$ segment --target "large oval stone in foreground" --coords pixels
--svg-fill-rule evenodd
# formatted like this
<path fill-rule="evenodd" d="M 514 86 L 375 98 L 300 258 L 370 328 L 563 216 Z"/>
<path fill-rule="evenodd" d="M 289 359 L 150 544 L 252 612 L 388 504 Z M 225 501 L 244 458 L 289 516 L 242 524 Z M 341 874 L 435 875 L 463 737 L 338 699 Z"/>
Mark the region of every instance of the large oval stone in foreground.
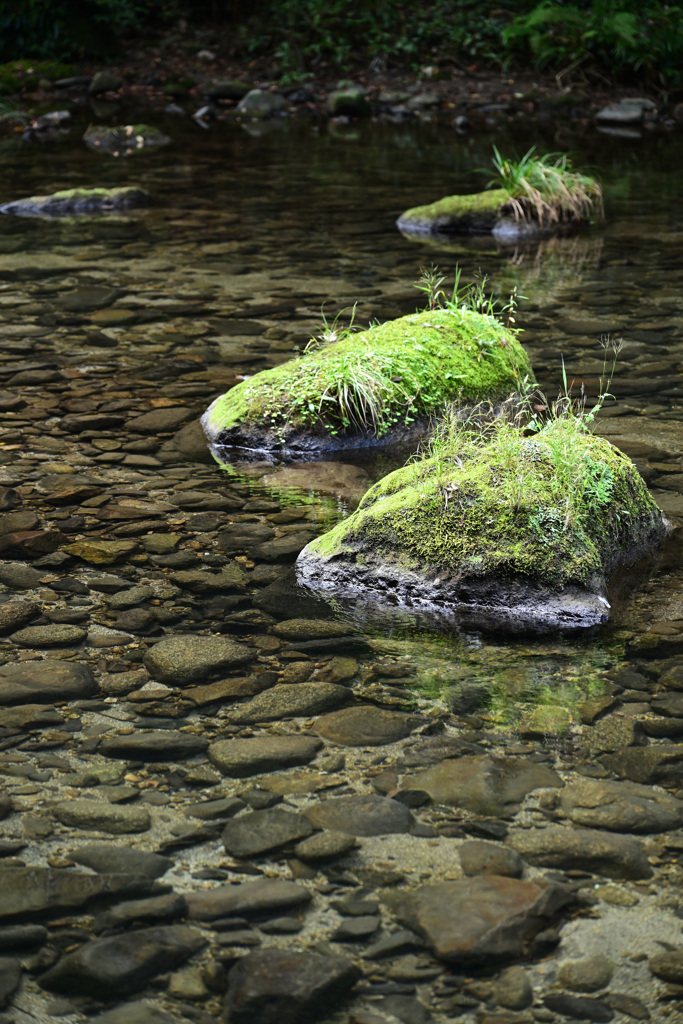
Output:
<path fill-rule="evenodd" d="M 293 735 L 289 736 L 264 735 L 250 738 L 237 738 L 217 741 L 209 747 L 209 759 L 226 777 L 239 778 L 305 764 L 312 760 L 322 745 L 322 741 L 314 737 Z"/>
<path fill-rule="evenodd" d="M 318 682 L 293 684 L 278 684 L 231 712 L 230 717 L 231 721 L 238 723 L 267 722 L 290 717 L 301 717 L 322 714 L 337 708 L 352 698 L 351 692 L 345 687 L 333 684 Z"/>
<path fill-rule="evenodd" d="M 356 836 L 369 836 L 410 832 L 414 822 L 411 812 L 405 805 L 395 800 L 377 795 L 334 798 L 320 802 L 307 809 L 305 813 L 310 822 L 317 828 L 343 832 Z"/>
<path fill-rule="evenodd" d="M 73 995 L 88 995 L 102 999 L 110 999 L 113 995 L 120 996 L 139 991 L 157 974 L 177 967 L 206 944 L 206 939 L 197 929 L 179 925 L 144 929 L 116 937 L 88 942 L 63 958 L 38 980 L 41 988 Z"/>
<path fill-rule="evenodd" d="M 525 954 L 533 937 L 549 926 L 561 909 L 572 902 L 574 898 L 570 891 L 562 886 L 497 876 L 480 877 L 441 883 L 421 888 L 411 893 L 393 893 L 386 896 L 385 901 L 402 923 L 423 935 L 437 956 L 445 960 L 472 965 L 520 957 Z"/>
<path fill-rule="evenodd" d="M 88 666 L 76 663 L 53 660 L 46 660 L 37 662 L 16 662 L 0 667 L 0 704 L 23 704 L 70 700 L 92 695 L 97 689 L 92 672 Z"/>
<path fill-rule="evenodd" d="M 419 717 L 375 707 L 371 705 L 359 705 L 334 712 L 317 719 L 314 728 L 316 733 L 333 742 L 346 746 L 365 746 L 382 745 L 395 742 L 406 737 L 420 722 Z"/>
<path fill-rule="evenodd" d="M 526 861 L 534 865 L 570 870 L 576 869 L 619 879 L 641 879 L 650 878 L 653 872 L 647 858 L 645 847 L 640 841 L 629 836 L 615 835 L 592 829 L 577 829 L 560 826 L 551 826 L 538 829 L 515 829 L 510 831 L 507 841 Z"/>
<path fill-rule="evenodd" d="M 179 685 L 203 682 L 215 673 L 243 665 L 254 657 L 254 653 L 244 645 L 221 636 L 196 636 L 183 635 L 166 637 L 147 651 L 144 658 L 144 664 L 153 679 L 171 685 Z"/>
<path fill-rule="evenodd" d="M 497 758 L 484 755 L 445 760 L 439 764 L 403 781 L 404 788 L 422 790 L 428 793 L 434 803 L 463 808 L 479 814 L 497 816 L 519 804 L 529 792 L 542 787 L 562 787 L 562 780 L 552 768 L 515 758 Z"/>
<path fill-rule="evenodd" d="M 330 957 L 312 953 L 287 950 L 266 949 L 250 953 L 240 959 L 230 971 L 228 978 L 228 993 L 225 1004 L 224 1021 L 230 1024 L 298 1024 L 303 1020 L 311 1021 L 328 1014 L 349 991 L 362 974 L 348 958 Z"/>

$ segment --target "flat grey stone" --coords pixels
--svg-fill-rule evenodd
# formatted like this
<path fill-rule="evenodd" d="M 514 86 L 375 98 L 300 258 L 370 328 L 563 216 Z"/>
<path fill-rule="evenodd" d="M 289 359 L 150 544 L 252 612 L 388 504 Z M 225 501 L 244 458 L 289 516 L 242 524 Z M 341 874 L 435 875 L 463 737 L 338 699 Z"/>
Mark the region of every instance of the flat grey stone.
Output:
<path fill-rule="evenodd" d="M 354 631 L 350 626 L 330 620 L 297 618 L 283 621 L 272 627 L 272 632 L 279 637 L 294 642 L 329 638 L 346 637 Z"/>
<path fill-rule="evenodd" d="M 372 915 L 363 915 L 365 916 L 351 917 L 347 919 L 334 931 L 330 937 L 331 941 L 340 942 L 357 941 L 368 937 L 376 933 L 381 924 L 381 917 Z"/>
<path fill-rule="evenodd" d="M 683 781 L 683 744 L 658 744 L 649 746 L 631 747 L 607 754 L 600 759 L 602 764 L 610 771 L 619 776 L 641 784 L 681 785 Z"/>
<path fill-rule="evenodd" d="M 584 827 L 605 829 L 616 832 L 639 833 L 657 833 L 679 828 L 683 822 L 683 802 L 660 790 L 628 782 L 617 782 L 582 779 L 567 786 L 563 791 L 560 798 L 563 811 L 575 823 Z"/>
<path fill-rule="evenodd" d="M 122 873 L 95 875 L 69 870 L 38 867 L 4 867 L 0 865 L 0 919 L 28 915 L 39 915 L 83 906 L 94 899 L 107 894 L 132 895 L 146 893 L 149 889 L 149 880 Z"/>
<path fill-rule="evenodd" d="M 649 879 L 653 873 L 643 844 L 633 837 L 612 834 L 590 829 L 577 829 L 561 826 L 548 826 L 540 829 L 513 829 L 508 834 L 507 841 L 529 864 L 570 870 L 577 869 L 613 878 L 630 879 Z"/>
<path fill-rule="evenodd" d="M 533 988 L 528 975 L 522 967 L 516 965 L 505 969 L 498 975 L 495 985 L 495 1000 L 498 1005 L 514 1010 L 522 1010 L 532 1005 L 534 998 Z"/>
<path fill-rule="evenodd" d="M 105 756 L 111 758 L 145 761 L 177 761 L 205 752 L 210 742 L 203 737 L 188 733 L 183 733 L 173 730 L 160 730 L 153 732 L 143 732 L 114 737 L 103 741 L 98 751 Z"/>
<path fill-rule="evenodd" d="M 553 769 L 517 758 L 484 755 L 445 760 L 439 764 L 404 780 L 404 789 L 426 790 L 434 803 L 463 808 L 481 815 L 497 816 L 519 804 L 529 792 L 542 787 L 562 787 L 562 780 Z"/>
<path fill-rule="evenodd" d="M 656 976 L 669 983 L 679 985 L 683 984 L 683 948 L 679 949 L 663 951 L 654 954 L 649 958 L 648 965 L 651 972 Z"/>
<path fill-rule="evenodd" d="M 14 601 L 10 600 L 0 604 L 0 633 L 7 633 L 17 630 L 26 625 L 40 614 L 40 608 L 35 602 L 27 601 Z"/>
<path fill-rule="evenodd" d="M 63 646 L 81 643 L 87 636 L 87 630 L 78 626 L 66 624 L 53 623 L 49 625 L 35 626 L 29 626 L 19 630 L 11 635 L 10 639 L 16 644 L 26 647 L 50 647 Z"/>
<path fill-rule="evenodd" d="M 0 667 L 0 705 L 41 703 L 78 699 L 91 696 L 97 689 L 93 675 L 89 667 L 78 663 L 47 659 L 43 661 L 9 663 Z"/>
<path fill-rule="evenodd" d="M 23 591 L 31 589 L 39 585 L 39 582 L 43 577 L 46 574 L 20 562 L 0 562 L 0 582 L 11 589 Z"/>
<path fill-rule="evenodd" d="M 345 854 L 358 846 L 357 838 L 342 832 L 332 831 L 324 831 L 313 834 L 296 845 L 294 852 L 297 858 L 304 861 L 313 863 L 335 858 Z"/>
<path fill-rule="evenodd" d="M 187 904 L 184 895 L 177 893 L 169 893 L 142 899 L 122 902 L 102 913 L 97 915 L 92 926 L 94 932 L 99 933 L 103 931 L 142 923 L 149 924 L 157 922 L 169 922 L 186 916 L 187 910 Z"/>
<path fill-rule="evenodd" d="M 345 687 L 327 683 L 308 682 L 297 684 L 279 684 L 258 695 L 244 705 L 231 711 L 230 718 L 233 722 L 240 723 L 264 722 L 294 717 L 306 717 L 322 714 L 337 708 L 351 699 L 352 695 Z"/>
<path fill-rule="evenodd" d="M 180 1018 L 168 1013 L 152 1003 L 144 1001 L 128 1002 L 91 1019 L 93 1024 L 183 1024 L 188 1018 Z"/>
<path fill-rule="evenodd" d="M 606 1002 L 586 996 L 577 996 L 566 993 L 552 993 L 544 997 L 543 1002 L 546 1007 L 554 1013 L 562 1015 L 567 1018 L 592 1021 L 598 1024 L 611 1021 L 614 1016 L 614 1011 Z"/>
<path fill-rule="evenodd" d="M 156 409 L 129 420 L 126 424 L 126 429 L 134 433 L 151 434 L 169 432 L 175 430 L 182 424 L 195 415 L 190 408 L 182 406 L 171 406 L 169 407 Z"/>
<path fill-rule="evenodd" d="M 260 855 L 296 842 L 311 835 L 313 828 L 306 816 L 276 807 L 255 811 L 241 816 L 231 821 L 226 825 L 222 838 L 227 852 L 233 856 L 242 859 Z"/>
<path fill-rule="evenodd" d="M 154 879 L 166 873 L 173 865 L 173 860 L 158 854 L 136 849 L 126 846 L 103 843 L 79 847 L 68 852 L 68 858 L 97 872 L 105 874 L 119 872 Z"/>
<path fill-rule="evenodd" d="M 614 967 L 607 958 L 597 955 L 592 955 L 581 959 L 563 961 L 559 966 L 558 975 L 558 981 L 564 987 L 576 992 L 593 992 L 608 986 L 614 973 Z"/>
<path fill-rule="evenodd" d="M 311 901 L 311 893 L 305 888 L 293 882 L 277 879 L 264 878 L 257 881 L 233 885 L 216 886 L 208 890 L 197 890 L 186 894 L 189 919 L 203 921 L 223 917 L 238 917 L 251 914 L 268 914 L 289 908 L 305 905 Z"/>
<path fill-rule="evenodd" d="M 114 834 L 137 833 L 147 831 L 151 826 L 150 814 L 145 806 L 112 804 L 103 801 L 78 798 L 59 802 L 51 807 L 51 813 L 63 824 L 87 830 L 105 831 Z"/>
<path fill-rule="evenodd" d="M 306 809 L 305 813 L 311 823 L 317 828 L 347 833 L 353 836 L 369 836 L 410 832 L 414 824 L 413 816 L 408 808 L 397 801 L 377 795 L 332 798 L 322 801 Z"/>
<path fill-rule="evenodd" d="M 461 844 L 458 849 L 462 869 L 467 876 L 482 875 L 495 875 L 521 878 L 523 871 L 523 863 L 518 853 L 500 843 L 489 842 L 481 840 L 470 840 Z"/>
<path fill-rule="evenodd" d="M 297 735 L 281 736 L 267 734 L 248 738 L 237 738 L 217 741 L 210 746 L 208 754 L 211 761 L 226 777 L 239 778 L 305 764 L 311 761 L 322 746 L 322 741 L 314 737 Z"/>
<path fill-rule="evenodd" d="M 166 637 L 147 651 L 144 657 L 144 665 L 152 678 L 170 685 L 200 684 L 205 682 L 214 674 L 243 665 L 254 657 L 254 652 L 242 644 L 220 636 L 200 636 L 180 635 Z"/>
<path fill-rule="evenodd" d="M 331 1007 L 337 1008 L 361 975 L 359 968 L 346 958 L 270 948 L 253 952 L 241 958 L 229 972 L 224 1019 L 233 1024 L 299 1024 L 328 1014 Z"/>
<path fill-rule="evenodd" d="M 129 931 L 124 935 L 87 942 L 76 951 L 65 956 L 53 967 L 39 978 L 39 984 L 42 988 L 71 995 L 86 995 L 101 999 L 111 998 L 112 993 L 122 996 L 140 991 L 158 974 L 171 970 L 183 963 L 206 944 L 206 938 L 197 930 L 188 926 L 176 925 Z"/>
<path fill-rule="evenodd" d="M 314 727 L 315 732 L 334 743 L 346 746 L 371 746 L 392 743 L 404 738 L 420 723 L 421 719 L 417 716 L 375 707 L 371 705 L 358 705 L 327 714 L 317 720 Z"/>

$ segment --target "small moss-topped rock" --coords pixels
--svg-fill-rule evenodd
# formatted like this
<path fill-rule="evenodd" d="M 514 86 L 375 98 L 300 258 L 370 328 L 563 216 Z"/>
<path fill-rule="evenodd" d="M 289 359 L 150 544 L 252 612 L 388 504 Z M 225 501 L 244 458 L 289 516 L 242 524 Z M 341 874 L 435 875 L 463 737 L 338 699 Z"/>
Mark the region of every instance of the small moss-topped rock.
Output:
<path fill-rule="evenodd" d="M 384 604 L 402 604 L 445 620 L 479 628 L 542 631 L 593 626 L 608 619 L 607 576 L 615 567 L 633 562 L 666 535 L 667 524 L 630 459 L 607 442 L 578 428 L 573 422 L 559 420 L 530 438 L 512 426 L 500 425 L 488 441 L 457 430 L 434 455 L 392 473 L 369 490 L 353 515 L 305 547 L 297 562 L 298 580 L 313 588 L 363 594 Z"/>
<path fill-rule="evenodd" d="M 503 189 L 494 189 L 472 194 L 448 196 L 429 204 L 408 209 L 397 220 L 398 229 L 407 234 L 483 234 L 493 232 L 498 221 L 503 219 L 502 211 L 508 200 L 508 193 Z"/>
<path fill-rule="evenodd" d="M 456 399 L 467 403 L 502 399 L 517 390 L 519 380 L 533 375 L 528 359 L 514 332 L 506 329 L 496 318 L 460 307 L 417 313 L 346 336 L 244 381 L 213 402 L 201 420 L 209 441 L 220 447 L 303 453 L 395 441 L 413 432 Z"/>
<path fill-rule="evenodd" d="M 31 217 L 51 217 L 119 211 L 148 205 L 150 200 L 149 193 L 142 189 L 132 186 L 114 188 L 77 188 L 59 191 L 50 195 L 40 195 L 14 201 L 0 206 L 0 213 Z"/>

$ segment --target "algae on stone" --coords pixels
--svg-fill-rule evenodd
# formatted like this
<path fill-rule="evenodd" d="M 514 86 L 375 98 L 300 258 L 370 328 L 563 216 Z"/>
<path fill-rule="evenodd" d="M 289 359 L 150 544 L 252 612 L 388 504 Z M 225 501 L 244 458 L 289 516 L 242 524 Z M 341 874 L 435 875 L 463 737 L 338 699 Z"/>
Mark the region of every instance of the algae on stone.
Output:
<path fill-rule="evenodd" d="M 217 445 L 266 450 L 298 451 L 332 449 L 393 439 L 398 431 L 442 413 L 449 402 L 461 401 L 465 404 L 505 399 L 533 375 L 530 365 L 515 332 L 505 328 L 495 317 L 460 307 L 418 313 L 375 326 L 363 332 L 353 333 L 248 379 L 216 400 L 201 419 L 209 441 Z"/>
<path fill-rule="evenodd" d="M 487 233 L 492 232 L 500 215 L 500 211 L 509 198 L 505 189 L 495 189 L 472 194 L 447 196 L 432 203 L 408 209 L 397 219 L 397 225 L 401 231 L 411 234 L 449 233 L 468 234 Z"/>
<path fill-rule="evenodd" d="M 124 186 L 113 188 L 77 188 L 58 191 L 49 195 L 38 195 L 14 201 L 0 206 L 0 213 L 31 217 L 50 217 L 109 212 L 144 206 L 148 205 L 150 200 L 149 192 L 135 186 Z"/>
<path fill-rule="evenodd" d="M 666 534 L 667 524 L 630 459 L 608 443 L 567 421 L 555 421 L 532 437 L 506 423 L 478 442 L 462 431 L 432 457 L 414 462 L 384 478 L 368 491 L 354 514 L 304 548 L 296 564 L 299 581 L 315 588 L 374 595 L 381 602 L 431 610 L 481 627 L 542 630 L 595 625 L 608 618 L 607 579 L 612 569 L 636 561 Z"/>

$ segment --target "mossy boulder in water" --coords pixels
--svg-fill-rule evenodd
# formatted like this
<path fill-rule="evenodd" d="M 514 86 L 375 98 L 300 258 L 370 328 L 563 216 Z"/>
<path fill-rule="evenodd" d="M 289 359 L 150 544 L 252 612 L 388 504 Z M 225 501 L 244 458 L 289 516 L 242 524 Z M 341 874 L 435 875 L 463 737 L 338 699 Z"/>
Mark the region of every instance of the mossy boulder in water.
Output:
<path fill-rule="evenodd" d="M 150 200 L 149 193 L 138 187 L 128 186 L 115 188 L 77 188 L 59 191 L 50 195 L 40 195 L 14 201 L 0 206 L 0 213 L 29 217 L 55 217 L 118 211 L 148 205 Z"/>
<path fill-rule="evenodd" d="M 312 350 L 298 358 L 256 374 L 217 399 L 203 416 L 202 424 L 209 441 L 217 447 L 295 455 L 394 442 L 424 431 L 430 417 L 439 417 L 449 403 L 459 400 L 466 406 L 484 400 L 496 402 L 517 391 L 520 381 L 533 375 L 528 359 L 514 332 L 505 328 L 496 318 L 460 307 L 435 310 L 403 317 L 342 338 Z"/>
<path fill-rule="evenodd" d="M 515 217 L 508 192 L 504 189 L 493 189 L 473 194 L 448 196 L 429 204 L 408 209 L 397 220 L 396 225 L 402 233 L 409 236 L 491 234 L 500 241 L 539 237 L 575 229 L 577 224 L 563 221 L 539 223 L 538 219 Z"/>
<path fill-rule="evenodd" d="M 541 632 L 594 626 L 608 619 L 607 576 L 617 567 L 633 563 L 666 535 L 667 524 L 630 459 L 607 442 L 577 427 L 572 421 L 557 421 L 530 438 L 511 425 L 499 425 L 487 441 L 456 431 L 438 453 L 392 473 L 369 490 L 353 515 L 305 547 L 297 562 L 297 579 L 312 588 L 365 596 L 372 603 L 407 607 L 442 621 L 485 629 Z"/>

